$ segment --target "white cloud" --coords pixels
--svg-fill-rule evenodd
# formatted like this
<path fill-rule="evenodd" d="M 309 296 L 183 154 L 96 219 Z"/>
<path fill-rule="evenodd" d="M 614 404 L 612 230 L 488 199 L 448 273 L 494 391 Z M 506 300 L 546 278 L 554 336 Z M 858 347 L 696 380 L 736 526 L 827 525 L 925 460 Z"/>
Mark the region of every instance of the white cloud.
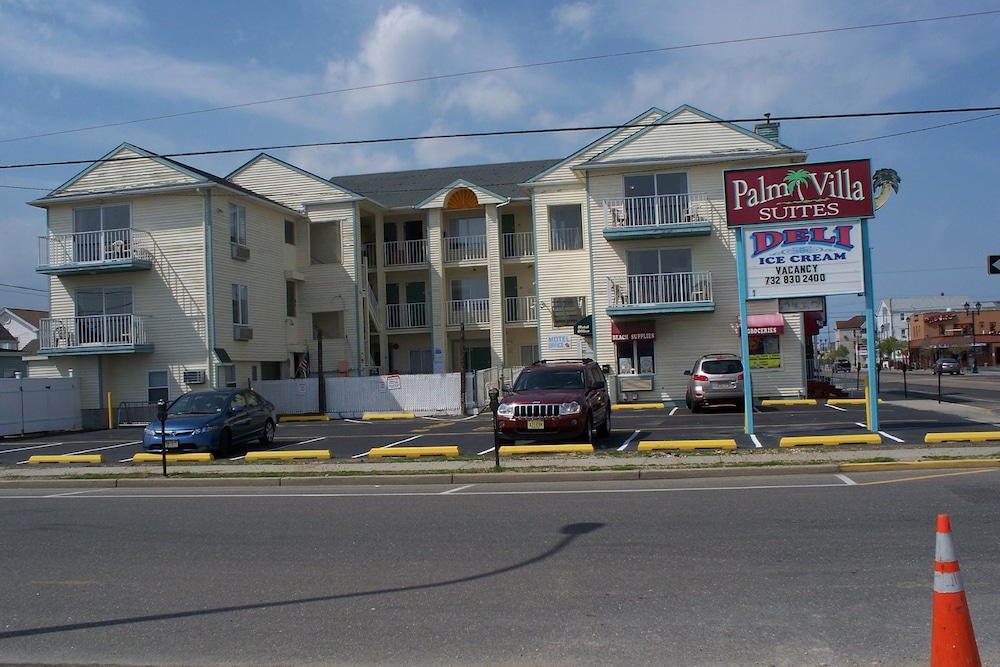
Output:
<path fill-rule="evenodd" d="M 595 9 L 591 4 L 584 2 L 576 2 L 559 6 L 552 9 L 550 14 L 556 32 L 572 33 L 584 39 L 590 39 L 595 19 Z"/>

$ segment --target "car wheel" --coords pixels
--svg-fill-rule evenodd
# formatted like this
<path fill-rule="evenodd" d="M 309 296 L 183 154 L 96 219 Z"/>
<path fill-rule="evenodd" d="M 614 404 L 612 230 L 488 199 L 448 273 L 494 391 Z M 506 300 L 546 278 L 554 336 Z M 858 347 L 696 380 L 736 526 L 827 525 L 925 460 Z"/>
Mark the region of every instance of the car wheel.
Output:
<path fill-rule="evenodd" d="M 593 432 L 593 427 L 592 416 L 588 414 L 585 424 L 584 428 L 581 435 L 584 442 L 593 445 L 594 441 Z"/>
<path fill-rule="evenodd" d="M 215 456 L 224 456 L 229 454 L 232 448 L 232 433 L 227 427 L 220 433 L 217 450 L 212 454 Z"/>
<path fill-rule="evenodd" d="M 267 446 L 273 443 L 275 432 L 275 425 L 272 420 L 268 419 L 265 424 L 261 435 L 259 441 L 262 446 Z"/>
<path fill-rule="evenodd" d="M 611 430 L 610 418 L 611 420 L 611 409 L 609 405 L 605 412 L 605 418 L 602 424 L 598 427 L 597 432 L 600 437 L 609 437 Z"/>
<path fill-rule="evenodd" d="M 686 407 L 690 410 L 692 410 L 692 402 L 690 393 L 686 393 L 685 398 L 685 403 Z"/>

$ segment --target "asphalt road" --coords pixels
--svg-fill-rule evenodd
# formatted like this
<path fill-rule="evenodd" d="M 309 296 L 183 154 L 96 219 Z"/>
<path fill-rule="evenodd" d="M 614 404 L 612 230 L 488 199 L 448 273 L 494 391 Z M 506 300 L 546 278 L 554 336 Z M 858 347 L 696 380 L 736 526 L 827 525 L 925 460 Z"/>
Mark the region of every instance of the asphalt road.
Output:
<path fill-rule="evenodd" d="M 983 665 L 1000 665 L 1000 530 L 1000 470 L 792 476 L 623 483 L 331 488 L 6 490 L 0 502 L 3 625 L 0 629 L 0 664 L 7 665 L 654 665 L 927 665 L 929 652 L 936 514 L 949 513 Z"/>

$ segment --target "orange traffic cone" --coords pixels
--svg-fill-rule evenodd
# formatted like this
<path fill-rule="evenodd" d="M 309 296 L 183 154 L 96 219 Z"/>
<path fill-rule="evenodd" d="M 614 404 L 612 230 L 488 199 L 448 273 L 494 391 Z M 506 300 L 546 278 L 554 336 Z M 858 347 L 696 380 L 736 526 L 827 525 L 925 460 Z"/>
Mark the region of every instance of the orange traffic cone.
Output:
<path fill-rule="evenodd" d="M 943 513 L 937 517 L 936 551 L 935 558 L 934 591 L 930 667 L 981 667 L 981 662 L 959 569 L 959 565 L 952 541 L 949 515 Z"/>

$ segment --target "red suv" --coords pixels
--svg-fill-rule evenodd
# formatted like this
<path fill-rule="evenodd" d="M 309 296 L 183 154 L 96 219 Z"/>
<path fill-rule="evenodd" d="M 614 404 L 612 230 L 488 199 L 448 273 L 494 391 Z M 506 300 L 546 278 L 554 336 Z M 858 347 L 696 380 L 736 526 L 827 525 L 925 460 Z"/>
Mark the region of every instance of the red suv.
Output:
<path fill-rule="evenodd" d="M 591 359 L 538 361 L 522 370 L 512 386 L 504 385 L 505 396 L 497 409 L 497 425 L 500 441 L 556 439 L 579 439 L 592 444 L 594 429 L 602 438 L 610 433 L 611 404 L 604 375 L 600 367 Z"/>

